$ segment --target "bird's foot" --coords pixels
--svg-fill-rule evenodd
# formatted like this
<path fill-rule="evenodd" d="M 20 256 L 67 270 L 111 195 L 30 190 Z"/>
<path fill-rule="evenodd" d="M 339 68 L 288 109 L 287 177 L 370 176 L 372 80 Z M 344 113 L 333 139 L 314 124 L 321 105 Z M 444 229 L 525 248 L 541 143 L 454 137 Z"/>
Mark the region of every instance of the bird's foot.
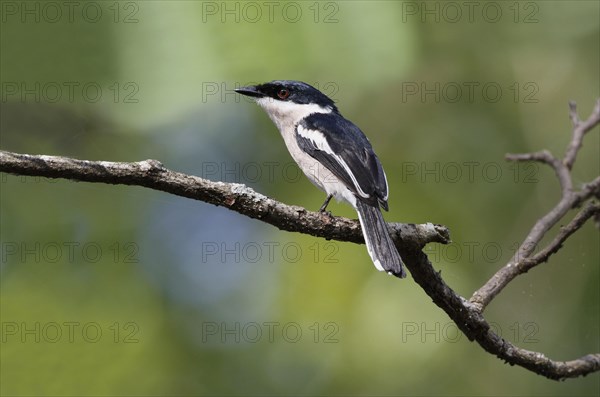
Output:
<path fill-rule="evenodd" d="M 331 213 L 327 211 L 326 210 L 327 207 L 329 203 L 333 196 L 334 195 L 328 195 L 325 201 L 321 207 L 320 206 L 319 212 L 322 213 L 328 213 L 331 217 Z"/>

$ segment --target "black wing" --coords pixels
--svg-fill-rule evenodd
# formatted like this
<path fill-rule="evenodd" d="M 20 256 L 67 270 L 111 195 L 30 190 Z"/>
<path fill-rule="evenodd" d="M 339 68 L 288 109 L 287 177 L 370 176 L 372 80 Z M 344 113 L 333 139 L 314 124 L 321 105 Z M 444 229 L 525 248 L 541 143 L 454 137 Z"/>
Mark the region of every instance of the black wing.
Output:
<path fill-rule="evenodd" d="M 387 210 L 388 187 L 384 171 L 379 160 L 375 154 L 370 143 L 364 134 L 357 126 L 335 113 L 315 113 L 302 120 L 296 128 L 296 137 L 299 147 L 326 167 L 346 185 L 360 200 L 374 206 L 380 205 Z"/>

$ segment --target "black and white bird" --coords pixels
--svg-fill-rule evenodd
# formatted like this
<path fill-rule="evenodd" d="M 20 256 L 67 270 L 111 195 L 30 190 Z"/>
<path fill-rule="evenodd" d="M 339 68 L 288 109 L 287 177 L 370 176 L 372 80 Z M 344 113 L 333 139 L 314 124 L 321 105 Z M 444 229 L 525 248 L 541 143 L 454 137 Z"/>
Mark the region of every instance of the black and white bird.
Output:
<path fill-rule="evenodd" d="M 384 170 L 370 143 L 362 131 L 355 125 L 343 117 L 332 100 L 314 87 L 299 81 L 280 80 L 253 86 L 238 88 L 236 92 L 253 98 L 266 112 L 278 128 L 292 157 L 307 177 L 318 187 L 326 192 L 327 198 L 319 211 L 325 211 L 332 197 L 350 204 L 357 210 L 368 252 L 376 268 L 401 278 L 406 276 L 400 256 L 391 239 L 380 209 L 388 210 L 388 185 Z"/>

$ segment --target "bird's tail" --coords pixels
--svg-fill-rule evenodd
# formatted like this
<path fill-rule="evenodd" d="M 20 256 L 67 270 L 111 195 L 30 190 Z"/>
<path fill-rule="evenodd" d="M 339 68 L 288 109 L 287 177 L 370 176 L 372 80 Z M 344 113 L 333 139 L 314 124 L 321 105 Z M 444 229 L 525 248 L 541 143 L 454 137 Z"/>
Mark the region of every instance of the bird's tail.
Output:
<path fill-rule="evenodd" d="M 406 277 L 401 258 L 390 236 L 381 212 L 378 207 L 372 206 L 357 199 L 356 207 L 363 232 L 368 252 L 376 268 L 381 271 L 385 271 L 397 277 L 402 278 Z"/>

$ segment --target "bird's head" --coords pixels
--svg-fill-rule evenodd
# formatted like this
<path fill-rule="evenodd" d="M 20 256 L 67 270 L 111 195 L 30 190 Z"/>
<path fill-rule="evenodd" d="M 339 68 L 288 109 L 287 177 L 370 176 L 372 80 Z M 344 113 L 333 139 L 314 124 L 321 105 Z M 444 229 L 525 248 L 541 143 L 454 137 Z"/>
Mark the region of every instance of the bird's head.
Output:
<path fill-rule="evenodd" d="M 262 107 L 278 126 L 289 123 L 296 124 L 298 121 L 312 113 L 328 113 L 338 111 L 333 100 L 312 86 L 303 82 L 287 80 L 278 80 L 267 83 L 235 89 L 237 93 L 251 97 Z"/>

